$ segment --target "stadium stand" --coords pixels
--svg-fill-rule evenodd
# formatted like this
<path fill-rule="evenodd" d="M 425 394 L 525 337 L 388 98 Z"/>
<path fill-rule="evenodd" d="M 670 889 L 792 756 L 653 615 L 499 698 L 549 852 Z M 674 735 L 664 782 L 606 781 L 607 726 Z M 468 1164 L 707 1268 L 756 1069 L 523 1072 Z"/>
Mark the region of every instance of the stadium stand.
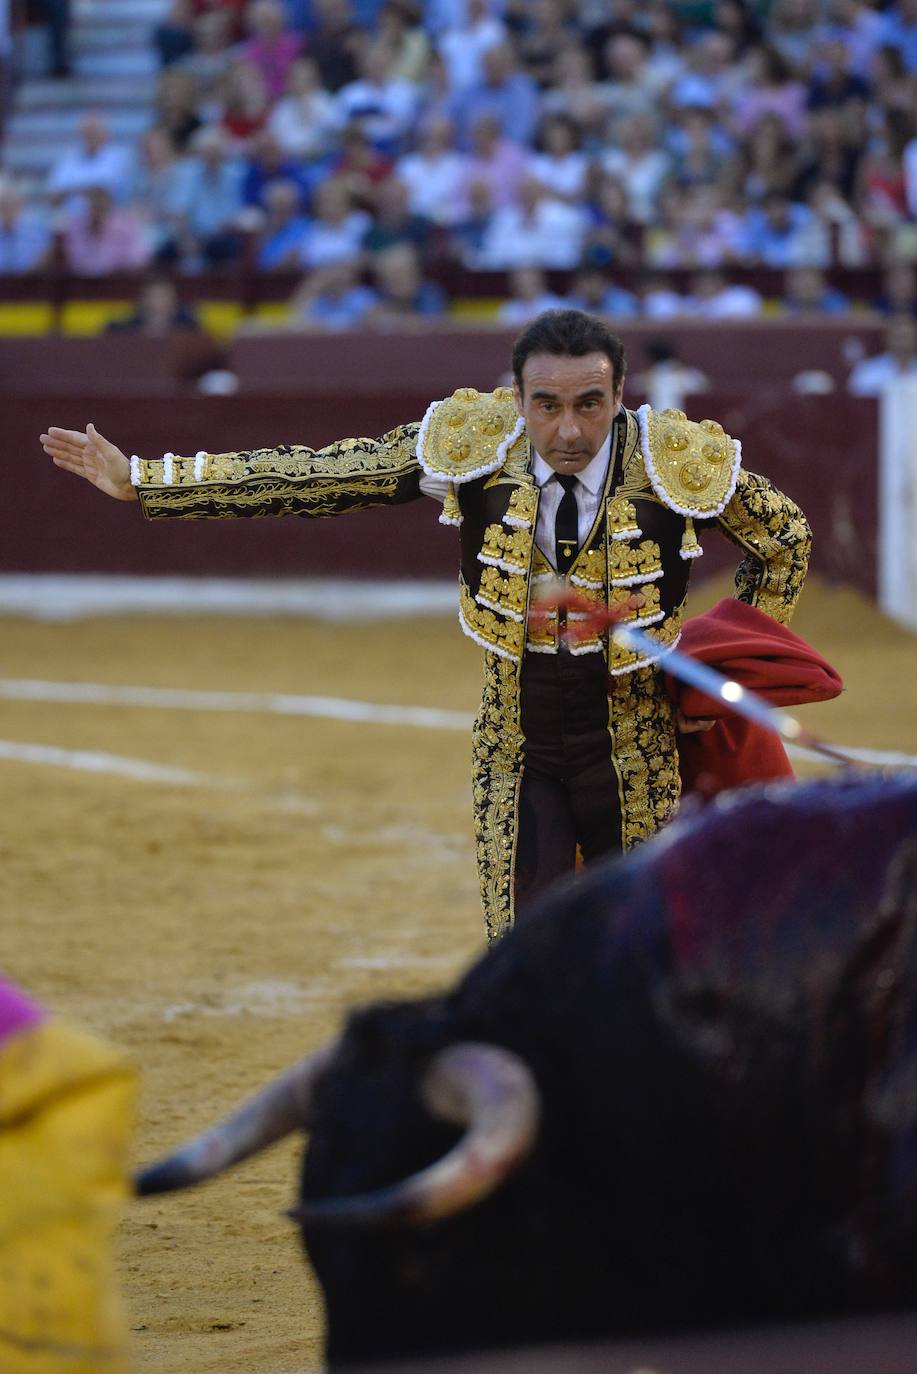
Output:
<path fill-rule="evenodd" d="M 358 287 L 378 290 L 377 255 L 406 237 L 420 256 L 412 272 L 431 289 L 415 292 L 419 314 L 429 313 L 434 285 L 453 317 L 490 320 L 513 291 L 507 273 L 523 268 L 548 270 L 547 292 L 568 297 L 577 268 L 603 273 L 608 300 L 627 290 L 652 317 L 836 312 L 842 299 L 861 312 L 881 298 L 881 271 L 910 265 L 917 251 L 917 142 L 915 126 L 917 53 L 907 0 L 882 6 L 869 0 L 721 0 L 717 3 L 572 4 L 565 0 L 390 0 L 73 0 L 68 7 L 16 0 L 9 64 L 14 80 L 3 150 L 0 207 L 0 292 L 7 302 L 25 294 L 13 278 L 38 274 L 28 294 L 56 301 L 75 294 L 68 280 L 157 265 L 178 272 L 189 299 L 226 295 L 213 276 L 236 274 L 233 291 L 247 307 L 319 297 L 325 284 L 311 276 L 346 258 Z M 307 312 L 309 327 L 348 327 L 351 311 Z M 800 268 L 822 272 L 824 288 L 798 293 Z M 700 272 L 726 272 L 729 290 L 716 290 Z M 108 188 L 111 204 L 84 204 L 95 187 Z"/>

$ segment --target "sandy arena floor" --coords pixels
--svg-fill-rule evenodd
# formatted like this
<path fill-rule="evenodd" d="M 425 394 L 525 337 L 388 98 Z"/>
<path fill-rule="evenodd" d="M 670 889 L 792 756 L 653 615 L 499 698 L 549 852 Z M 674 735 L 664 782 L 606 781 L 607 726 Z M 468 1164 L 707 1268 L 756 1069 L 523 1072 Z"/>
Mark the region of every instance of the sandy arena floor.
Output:
<path fill-rule="evenodd" d="M 227 712 L 7 701 L 0 703 L 0 740 L 106 753 L 186 770 L 181 784 L 143 781 L 45 763 L 0 760 L 4 805 L 0 966 L 52 1007 L 131 1049 L 143 1073 L 137 1158 L 147 1160 L 208 1122 L 272 1074 L 334 1031 L 346 1006 L 379 996 L 418 994 L 451 978 L 481 949 L 482 939 L 470 832 L 469 737 L 464 731 Z M 293 1200 L 300 1143 L 289 1142 L 202 1191 L 134 1206 L 122 1229 L 123 1272 L 139 1371 L 180 1370 L 184 1374 L 284 1374 L 321 1367 L 321 1303 L 283 1210 Z M 143 617 L 56 624 L 3 620 L 5 678 L 232 691 L 304 693 L 473 712 L 480 675 L 479 656 L 450 618 L 354 627 L 292 619 Z M 917 639 L 884 622 L 855 594 L 810 588 L 793 624 L 841 670 L 848 687 L 842 699 L 800 712 L 809 724 L 841 743 L 917 753 Z M 699 589 L 691 605 L 699 611 L 725 588 Z"/>

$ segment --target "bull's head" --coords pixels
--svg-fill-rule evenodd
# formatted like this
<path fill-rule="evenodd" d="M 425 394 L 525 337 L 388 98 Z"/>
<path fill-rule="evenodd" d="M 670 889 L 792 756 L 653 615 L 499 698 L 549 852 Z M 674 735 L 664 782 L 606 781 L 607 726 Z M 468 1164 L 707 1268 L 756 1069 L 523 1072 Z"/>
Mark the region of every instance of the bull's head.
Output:
<path fill-rule="evenodd" d="M 539 1095 L 530 1071 L 519 1057 L 493 1045 L 468 1043 L 455 1045 L 435 1055 L 420 1085 L 421 1100 L 435 1117 L 466 1129 L 460 1141 L 442 1159 L 395 1185 L 368 1194 L 325 1200 L 293 1209 L 289 1215 L 308 1222 L 415 1225 L 441 1219 L 470 1207 L 493 1192 L 531 1150 L 538 1130 Z M 337 1047 L 336 1041 L 300 1061 L 225 1120 L 200 1135 L 172 1155 L 142 1171 L 136 1182 L 140 1196 L 178 1190 L 209 1179 L 294 1131 L 311 1128 L 315 1087 L 332 1063 Z"/>

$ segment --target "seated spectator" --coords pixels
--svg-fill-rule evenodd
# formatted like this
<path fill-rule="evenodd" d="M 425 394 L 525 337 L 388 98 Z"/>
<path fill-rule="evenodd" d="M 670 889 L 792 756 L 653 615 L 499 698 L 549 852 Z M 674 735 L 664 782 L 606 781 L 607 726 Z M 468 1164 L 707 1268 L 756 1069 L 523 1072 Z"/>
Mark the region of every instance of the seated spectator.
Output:
<path fill-rule="evenodd" d="M 799 138 L 805 129 L 806 87 L 795 78 L 788 63 L 774 47 L 761 46 L 752 54 L 750 71 L 732 106 L 732 125 L 736 133 L 743 138 L 752 133 L 762 118 L 771 115 L 779 119 L 790 137 Z"/>
<path fill-rule="evenodd" d="M 887 7 L 883 12 L 881 27 L 878 32 L 879 44 L 893 47 L 899 51 L 904 65 L 909 74 L 917 73 L 917 10 L 912 0 L 898 0 L 898 3 Z"/>
<path fill-rule="evenodd" d="M 741 243 L 743 255 L 751 264 L 784 269 L 812 261 L 812 235 L 814 216 L 808 207 L 776 193 L 770 193 L 761 207 L 751 207 L 745 217 Z"/>
<path fill-rule="evenodd" d="M 474 182 L 485 183 L 489 189 L 491 206 L 495 209 L 500 209 L 517 203 L 520 182 L 526 174 L 527 153 L 519 144 L 504 136 L 499 121 L 493 116 L 484 116 L 475 123 L 472 129 L 472 149 L 466 167 L 467 186 Z"/>
<path fill-rule="evenodd" d="M 468 0 L 463 10 L 457 6 L 454 13 L 456 26 L 445 30 L 436 38 L 436 49 L 444 64 L 448 89 L 453 94 L 461 93 L 479 84 L 483 78 L 483 57 L 488 50 L 505 43 L 508 31 L 488 0 Z"/>
<path fill-rule="evenodd" d="M 454 146 L 454 126 L 450 120 L 440 117 L 429 120 L 422 130 L 417 151 L 406 153 L 395 164 L 395 175 L 406 187 L 411 211 L 434 224 L 447 225 L 456 223 L 461 216 L 466 182 L 467 156 L 459 152 Z"/>
<path fill-rule="evenodd" d="M 367 252 L 376 253 L 398 244 L 406 244 L 419 251 L 423 250 L 428 241 L 430 233 L 430 222 L 411 210 L 408 187 L 394 176 L 376 186 L 373 207 L 373 220 L 367 231 L 362 245 Z"/>
<path fill-rule="evenodd" d="M 782 308 L 785 313 L 796 315 L 834 315 L 846 313 L 850 308 L 850 302 L 840 290 L 829 285 L 823 271 L 818 267 L 800 266 L 792 269 L 785 274 Z"/>
<path fill-rule="evenodd" d="M 911 110 L 913 101 L 913 85 L 899 49 L 888 46 L 880 46 L 870 52 L 867 66 L 864 74 L 869 88 L 874 95 L 880 95 L 884 110 Z M 855 53 L 851 52 L 851 60 L 855 61 Z"/>
<path fill-rule="evenodd" d="M 239 49 L 239 60 L 243 65 L 253 67 L 261 75 L 270 104 L 280 98 L 286 89 L 290 68 L 302 52 L 302 37 L 287 27 L 287 16 L 281 0 L 254 0 L 246 12 L 246 24 L 250 37 Z"/>
<path fill-rule="evenodd" d="M 870 84 L 852 69 L 852 61 L 848 46 L 838 37 L 829 37 L 820 45 L 813 73 L 809 80 L 806 101 L 808 109 L 815 110 L 828 106 L 844 108 L 850 101 L 866 102 L 870 94 Z"/>
<path fill-rule="evenodd" d="M 190 332 L 199 331 L 201 327 L 195 315 L 181 303 L 176 286 L 171 277 L 155 276 L 147 279 L 141 286 L 133 312 L 128 316 L 109 321 L 104 332 L 132 332 L 154 337 L 166 337 L 175 332 Z"/>
<path fill-rule="evenodd" d="M 499 323 L 518 328 L 546 310 L 567 308 L 569 302 L 548 288 L 545 271 L 541 267 L 524 265 L 514 268 L 509 276 L 511 298 L 500 305 L 497 315 Z"/>
<path fill-rule="evenodd" d="M 253 65 L 234 61 L 227 71 L 220 94 L 220 110 L 219 127 L 239 152 L 265 128 L 270 112 L 270 104 L 264 79 L 259 69 Z"/>
<path fill-rule="evenodd" d="M 536 146 L 538 150 L 529 157 L 528 172 L 551 194 L 560 199 L 572 202 L 582 201 L 590 159 L 581 151 L 581 142 L 577 126 L 567 117 L 556 115 L 544 120 L 539 130 Z"/>
<path fill-rule="evenodd" d="M 446 299 L 443 291 L 437 284 L 423 279 L 419 255 L 410 244 L 404 242 L 393 245 L 376 254 L 372 261 L 373 280 L 378 299 L 366 322 L 376 327 L 386 327 L 396 324 L 401 325 L 412 320 L 430 320 L 443 314 L 446 307 Z"/>
<path fill-rule="evenodd" d="M 917 323 L 911 314 L 891 317 L 886 328 L 884 339 L 885 349 L 881 354 L 865 358 L 855 364 L 847 379 L 847 389 L 850 394 L 858 396 L 878 396 L 889 386 L 898 380 L 917 376 Z"/>
<path fill-rule="evenodd" d="M 691 280 L 688 293 L 691 313 L 699 318 L 713 320 L 755 318 L 763 313 L 764 301 L 760 293 L 753 286 L 728 282 L 722 273 L 714 271 L 704 271 L 694 275 Z"/>
<path fill-rule="evenodd" d="M 192 141 L 190 158 L 185 161 L 181 187 L 177 199 L 178 229 L 171 253 L 162 258 L 166 261 L 180 260 L 185 271 L 199 270 L 203 266 L 211 267 L 224 265 L 237 259 L 240 253 L 239 216 L 242 209 L 242 166 L 230 153 L 228 142 L 219 127 L 211 126 L 199 130 Z"/>
<path fill-rule="evenodd" d="M 113 273 L 136 270 L 146 265 L 150 259 L 151 247 L 140 218 L 131 210 L 115 205 L 108 187 L 89 187 L 81 201 L 70 209 L 63 231 L 63 247 L 66 266 L 74 274 L 89 276 L 105 276 Z"/>
<path fill-rule="evenodd" d="M 666 191 L 664 197 L 666 212 L 665 224 L 648 232 L 646 244 L 646 259 L 653 266 L 667 269 L 678 268 L 717 268 L 740 260 L 743 248 L 743 226 L 741 218 L 725 205 L 716 186 L 695 186 L 684 190 L 673 187 Z"/>
<path fill-rule="evenodd" d="M 690 316 L 692 303 L 689 297 L 678 291 L 667 277 L 652 275 L 644 281 L 642 292 L 642 314 L 648 318 L 657 319 Z"/>
<path fill-rule="evenodd" d="M 466 186 L 460 216 L 452 227 L 449 239 L 449 252 L 465 266 L 473 269 L 478 266 L 484 242 L 493 214 L 493 207 L 490 185 L 484 180 L 472 180 Z"/>
<path fill-rule="evenodd" d="M 159 55 L 160 64 L 164 68 L 193 52 L 195 43 L 191 0 L 172 0 L 168 10 L 161 21 L 153 29 L 153 43 Z"/>
<path fill-rule="evenodd" d="M 232 19 L 230 11 L 212 8 L 195 19 L 193 32 L 194 44 L 190 53 L 179 60 L 179 66 L 194 78 L 198 107 L 210 119 L 219 118 L 221 93 L 235 58 L 235 49 L 232 39 Z"/>
<path fill-rule="evenodd" d="M 242 187 L 242 196 L 244 205 L 266 208 L 266 196 L 270 186 L 279 181 L 296 188 L 300 208 L 305 207 L 310 197 L 312 188 L 307 180 L 301 164 L 297 159 L 288 156 L 273 133 L 266 128 L 251 141 L 249 156 L 245 163 Z"/>
<path fill-rule="evenodd" d="M 665 83 L 659 80 L 649 65 L 650 48 L 649 41 L 642 35 L 634 31 L 613 33 L 603 50 L 607 76 L 601 85 L 602 96 L 607 106 L 607 116 L 615 120 L 639 114 L 653 114 L 662 95 Z"/>
<path fill-rule="evenodd" d="M 591 176 L 585 207 L 588 225 L 582 248 L 583 257 L 596 265 L 638 266 L 641 229 L 631 217 L 627 190 L 620 179 L 603 172 Z"/>
<path fill-rule="evenodd" d="M 361 262 L 363 241 L 371 224 L 371 215 L 354 207 L 353 199 L 345 181 L 336 176 L 318 185 L 313 202 L 313 214 L 303 246 L 300 261 L 301 265 L 312 270 L 343 260 Z"/>
<path fill-rule="evenodd" d="M 853 129 L 848 115 L 831 107 L 824 107 L 809 114 L 805 141 L 800 148 L 798 174 L 792 190 L 793 198 L 804 200 L 812 186 L 821 182 L 831 182 L 846 201 L 851 202 L 856 190 L 859 164 L 866 140 L 860 131 Z"/>
<path fill-rule="evenodd" d="M 154 258 L 164 251 L 168 255 L 178 227 L 182 192 L 186 170 L 182 161 L 177 158 L 173 144 L 164 129 L 155 127 L 146 130 L 138 143 L 139 156 L 131 193 L 131 199 L 134 209 L 146 222 Z"/>
<path fill-rule="evenodd" d="M 372 205 L 376 188 L 392 174 L 393 164 L 392 159 L 378 151 L 359 127 L 355 125 L 344 130 L 340 138 L 340 148 L 331 165 L 331 174 L 346 184 L 355 203 L 365 209 Z"/>
<path fill-rule="evenodd" d="M 393 74 L 393 54 L 387 45 L 377 41 L 367 47 L 360 61 L 360 78 L 344 86 L 336 95 L 335 116 L 339 128 L 356 125 L 375 148 L 387 155 L 395 155 L 401 150 L 414 118 L 418 96 L 415 86 Z"/>
<path fill-rule="evenodd" d="M 634 318 L 640 313 L 640 302 L 636 295 L 614 283 L 606 269 L 598 265 L 592 265 L 588 262 L 579 269 L 574 278 L 571 290 L 564 305 L 594 314 L 623 318 Z"/>
<path fill-rule="evenodd" d="M 359 267 L 354 260 L 341 259 L 315 271 L 305 278 L 291 301 L 291 327 L 336 330 L 348 330 L 362 324 L 378 300 L 376 292 L 359 280 Z"/>
<path fill-rule="evenodd" d="M 285 94 L 270 113 L 268 129 L 277 141 L 286 156 L 307 161 L 316 161 L 328 155 L 334 146 L 336 129 L 335 104 L 332 94 L 321 86 L 320 72 L 316 63 L 310 58 L 301 58 L 294 63 L 290 70 Z"/>
<path fill-rule="evenodd" d="M 521 23 L 515 42 L 517 54 L 523 69 L 534 78 L 540 90 L 544 91 L 550 87 L 556 55 L 572 42 L 578 40 L 578 24 L 569 5 L 563 0 L 530 0 L 522 8 Z"/>
<path fill-rule="evenodd" d="M 174 65 L 161 76 L 157 88 L 155 110 L 155 127 L 166 133 L 179 155 L 186 152 L 194 136 L 203 125 L 198 109 L 197 85 L 193 74 Z"/>
<path fill-rule="evenodd" d="M 309 218 L 303 213 L 300 187 L 293 181 L 274 179 L 265 186 L 263 199 L 264 221 L 259 233 L 255 264 L 260 271 L 287 271 L 301 266 L 303 250 L 310 228 Z"/>
<path fill-rule="evenodd" d="M 483 74 L 481 82 L 456 95 L 455 112 L 459 144 L 463 149 L 472 147 L 475 126 L 484 118 L 494 119 L 502 135 L 524 145 L 532 144 L 538 121 L 538 91 L 534 80 L 526 73 L 518 71 L 514 51 L 509 43 L 502 43 L 486 50 L 483 56 Z"/>
<path fill-rule="evenodd" d="M 767 17 L 766 38 L 793 72 L 805 72 L 820 34 L 821 22 L 820 6 L 817 0 L 776 0 Z"/>
<path fill-rule="evenodd" d="M 774 116 L 766 116 L 760 120 L 751 136 L 742 143 L 739 155 L 743 164 L 742 185 L 745 196 L 749 202 L 757 204 L 772 194 L 788 197 L 798 178 L 799 164 L 799 148 L 786 132 L 783 123 Z"/>
<path fill-rule="evenodd" d="M 251 0 L 190 0 L 192 13 L 196 20 L 204 15 L 216 12 L 224 14 L 228 17 L 230 25 L 230 35 L 233 41 L 241 41 L 246 35 L 246 26 L 245 19 Z"/>
<path fill-rule="evenodd" d="M 557 52 L 554 61 L 552 80 L 541 99 L 541 108 L 545 116 L 562 115 L 573 120 L 582 133 L 588 149 L 602 142 L 602 130 L 608 110 L 606 94 L 596 79 L 596 68 L 594 56 L 583 43 L 570 42 L 565 48 Z"/>
<path fill-rule="evenodd" d="M 46 184 L 46 193 L 54 203 L 68 202 L 90 188 L 105 187 L 113 199 L 124 198 L 131 179 L 132 167 L 130 154 L 112 141 L 107 122 L 101 115 L 93 113 L 83 116 L 79 126 L 79 145 L 63 153 L 53 166 Z"/>
<path fill-rule="evenodd" d="M 665 139 L 666 171 L 679 186 L 711 185 L 719 183 L 724 176 L 728 165 L 735 164 L 739 156 L 736 147 L 712 111 L 696 106 L 689 106 L 678 112 L 677 122 L 668 128 Z M 746 155 L 752 160 L 751 145 L 746 145 Z M 783 133 L 779 121 L 774 121 L 775 127 Z M 654 199 L 650 205 L 651 216 L 656 204 Z M 654 188 L 657 195 L 661 181 Z M 792 175 L 791 168 L 786 185 Z"/>
<path fill-rule="evenodd" d="M 874 129 L 859 165 L 856 201 L 858 215 L 868 225 L 881 231 L 909 217 L 905 156 L 908 135 L 899 140 L 895 119 L 887 115 L 881 126 Z M 914 121 L 909 117 L 907 121 L 908 134 L 912 131 Z"/>
<path fill-rule="evenodd" d="M 713 9 L 713 18 L 716 31 L 730 37 L 737 58 L 742 58 L 751 49 L 758 46 L 761 40 L 761 25 L 750 0 L 716 0 Z"/>
<path fill-rule="evenodd" d="M 671 159 L 657 143 L 655 119 L 648 114 L 638 114 L 618 121 L 606 152 L 600 157 L 603 171 L 616 178 L 627 188 L 630 218 L 641 224 L 647 224 L 652 220 L 659 191 L 672 166 Z"/>
<path fill-rule="evenodd" d="M 519 203 L 496 210 L 485 233 L 478 266 L 485 269 L 508 269 L 519 266 L 536 266 L 559 269 L 572 269 L 580 260 L 587 223 L 583 209 L 565 203 L 545 193 L 540 183 L 527 177 L 519 186 Z"/>
<path fill-rule="evenodd" d="M 424 81 L 431 54 L 430 42 L 419 19 L 418 8 L 407 0 L 390 0 L 379 11 L 376 27 L 379 40 L 390 49 L 392 56 L 392 76 L 397 80 L 403 80 L 416 87 Z"/>
<path fill-rule="evenodd" d="M 874 308 L 884 315 L 898 315 L 907 314 L 917 316 L 917 270 L 912 262 L 892 258 L 885 266 L 882 276 L 880 294 L 873 304 Z"/>
<path fill-rule="evenodd" d="M 356 22 L 350 0 L 311 0 L 313 25 L 309 37 L 309 54 L 318 64 L 323 88 L 336 94 L 342 87 L 357 78 L 359 55 L 365 45 L 366 35 Z"/>
<path fill-rule="evenodd" d="M 684 108 L 702 108 L 714 116 L 730 107 L 741 89 L 746 73 L 746 64 L 737 60 L 733 40 L 729 35 L 714 30 L 700 34 L 686 51 L 684 63 L 674 76 L 667 93 L 667 100 L 674 113 Z"/>
<path fill-rule="evenodd" d="M 820 182 L 813 185 L 807 196 L 806 204 L 812 215 L 812 221 L 808 229 L 801 236 L 803 246 L 800 259 L 811 265 L 826 267 L 837 265 L 847 267 L 863 267 L 873 259 L 873 250 L 869 235 L 870 226 L 860 218 L 831 182 Z"/>
<path fill-rule="evenodd" d="M 46 216 L 34 207 L 27 208 L 22 194 L 13 182 L 0 176 L 0 275 L 20 275 L 39 270 L 48 263 L 52 239 Z"/>

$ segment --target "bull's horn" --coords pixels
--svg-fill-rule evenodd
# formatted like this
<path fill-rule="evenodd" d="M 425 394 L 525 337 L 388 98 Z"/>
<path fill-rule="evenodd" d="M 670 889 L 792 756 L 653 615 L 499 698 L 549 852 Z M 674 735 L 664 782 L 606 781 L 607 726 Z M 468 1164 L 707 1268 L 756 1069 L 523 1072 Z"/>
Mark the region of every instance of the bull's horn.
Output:
<path fill-rule="evenodd" d="M 304 1058 L 268 1085 L 230 1116 L 193 1139 L 171 1155 L 141 1171 L 134 1182 L 140 1196 L 180 1189 L 207 1179 L 298 1129 L 306 1128 L 310 1124 L 315 1084 L 326 1068 L 337 1047 L 335 1041 Z"/>
<path fill-rule="evenodd" d="M 421 1084 L 421 1094 L 428 1109 L 438 1117 L 469 1128 L 453 1149 L 436 1163 L 396 1184 L 368 1194 L 308 1202 L 290 1214 L 307 1223 L 414 1226 L 447 1217 L 473 1206 L 494 1191 L 531 1151 L 537 1136 L 540 1114 L 540 1096 L 531 1071 L 517 1055 L 494 1045 L 468 1042 L 455 1045 L 435 1056 Z"/>

